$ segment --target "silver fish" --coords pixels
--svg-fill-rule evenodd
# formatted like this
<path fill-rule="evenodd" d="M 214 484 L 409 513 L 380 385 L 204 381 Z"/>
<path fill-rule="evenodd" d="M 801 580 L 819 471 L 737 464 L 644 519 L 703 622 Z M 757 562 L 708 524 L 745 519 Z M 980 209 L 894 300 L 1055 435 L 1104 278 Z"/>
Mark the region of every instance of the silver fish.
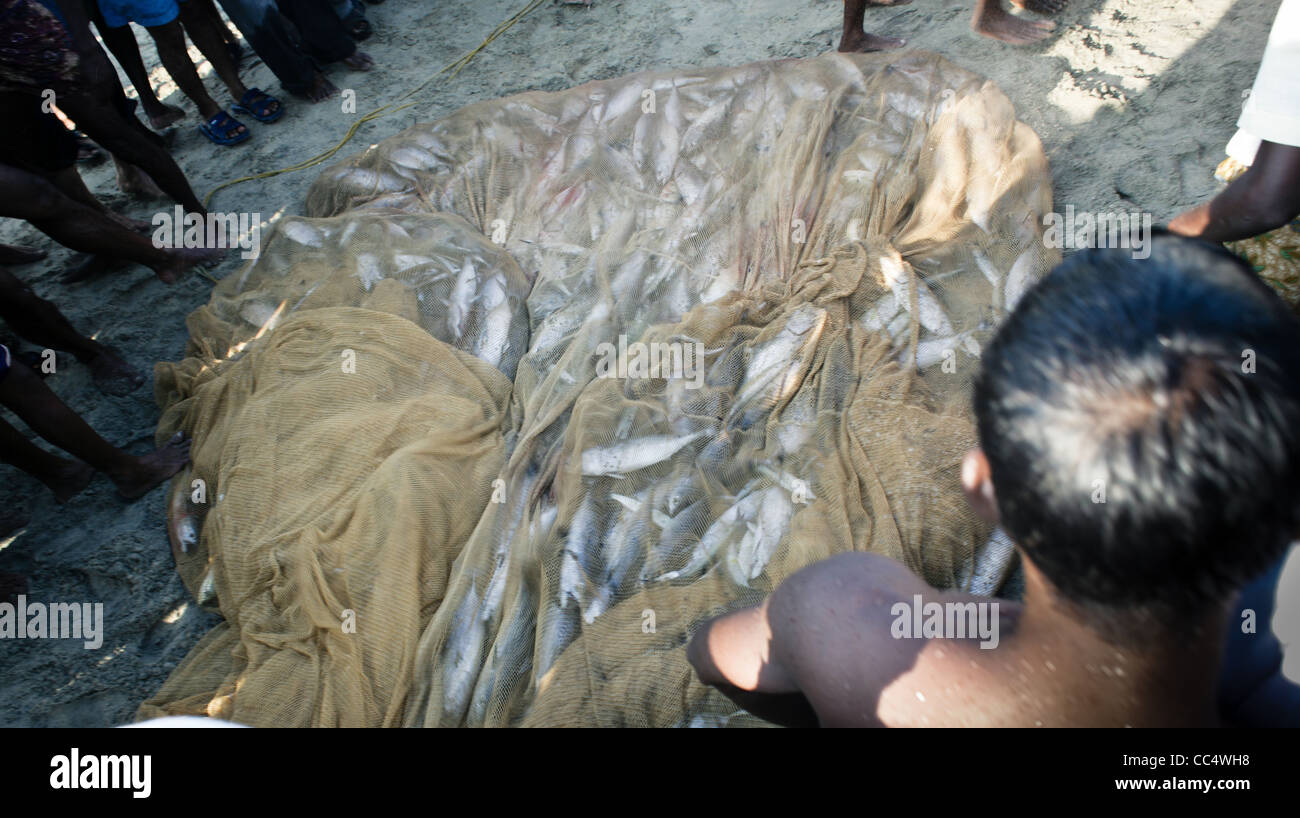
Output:
<path fill-rule="evenodd" d="M 426 257 L 416 255 L 404 254 L 399 254 L 394 255 L 394 261 L 398 270 L 404 271 L 433 264 L 433 259 Z"/>
<path fill-rule="evenodd" d="M 336 173 L 334 178 L 336 182 L 345 187 L 351 188 L 356 192 L 370 194 L 382 192 L 394 192 L 408 189 L 408 182 L 388 172 L 378 172 L 363 168 L 349 168 Z"/>
<path fill-rule="evenodd" d="M 727 99 L 713 104 L 692 121 L 691 125 L 686 130 L 682 137 L 680 146 L 682 151 L 693 153 L 700 145 L 709 132 L 725 115 L 731 100 Z"/>
<path fill-rule="evenodd" d="M 698 542 L 703 532 L 707 531 L 711 520 L 711 508 L 707 499 L 702 497 L 685 506 L 661 525 L 662 531 L 657 542 L 651 546 L 639 576 L 639 581 L 644 584 L 666 573 L 664 568 L 681 558 L 689 559 L 691 547 Z"/>
<path fill-rule="evenodd" d="M 794 507 L 782 489 L 774 487 L 759 494 L 761 498 L 755 521 L 746 524 L 746 532 L 737 547 L 730 552 L 725 562 L 728 573 L 735 583 L 748 588 L 748 583 L 760 575 L 775 552 L 777 546 L 785 536 Z"/>
<path fill-rule="evenodd" d="M 791 313 L 785 325 L 775 337 L 763 342 L 751 359 L 728 419 L 731 423 L 738 418 L 742 427 L 747 428 L 753 424 L 774 405 L 791 394 L 799 385 L 799 374 L 806 362 L 806 358 L 815 347 L 825 326 L 827 315 L 826 311 L 805 303 Z"/>
<path fill-rule="evenodd" d="M 415 147 L 407 146 L 400 146 L 389 153 L 388 157 L 390 161 L 398 165 L 416 170 L 427 170 L 437 166 L 438 162 L 432 153 Z"/>
<path fill-rule="evenodd" d="M 931 339 L 918 343 L 915 357 L 917 370 L 923 370 L 941 361 L 950 354 L 955 356 L 957 349 L 963 349 L 970 357 L 980 358 L 981 349 L 972 329 L 949 337 Z"/>
<path fill-rule="evenodd" d="M 740 498 L 730 507 L 707 529 L 694 550 L 690 561 L 681 569 L 668 572 L 657 578 L 656 582 L 691 577 L 704 570 L 715 557 L 719 550 L 738 528 L 754 518 L 765 496 L 764 492 L 749 492 Z"/>
<path fill-rule="evenodd" d="M 1028 249 L 1020 255 L 1007 274 L 1004 299 L 1006 311 L 1012 311 L 1026 292 L 1034 283 L 1036 255 L 1034 249 Z"/>
<path fill-rule="evenodd" d="M 1002 294 L 1002 274 L 980 249 L 973 249 L 972 254 L 978 267 L 989 282 L 992 289 L 991 305 L 996 309 L 1001 309 L 1000 303 Z"/>
<path fill-rule="evenodd" d="M 577 638 L 581 631 L 580 615 L 576 606 L 568 608 L 549 608 L 550 616 L 544 616 L 537 635 L 537 643 L 535 651 L 536 659 L 534 667 L 535 675 L 535 682 L 540 683 L 566 648 Z"/>
<path fill-rule="evenodd" d="M 587 575 L 594 572 L 591 568 L 600 544 L 593 541 L 595 535 L 596 513 L 594 495 L 589 493 L 583 499 L 570 522 L 565 544 L 561 554 L 559 601 L 560 608 L 566 608 L 569 600 L 581 604 L 583 591 L 587 584 Z"/>
<path fill-rule="evenodd" d="M 883 256 L 879 261 L 886 282 L 904 309 L 911 312 L 913 287 L 917 296 L 917 317 L 923 327 L 939 335 L 952 335 L 954 330 L 940 303 L 925 283 L 914 271 L 909 274 L 902 261 L 892 256 Z"/>
<path fill-rule="evenodd" d="M 178 537 L 182 553 L 188 553 L 190 547 L 196 544 L 198 540 L 198 530 L 192 516 L 186 516 L 181 522 L 178 528 Z"/>
<path fill-rule="evenodd" d="M 323 238 L 320 231 L 306 222 L 297 220 L 286 221 L 281 224 L 282 232 L 293 241 L 304 246 L 319 247 L 323 246 Z"/>
<path fill-rule="evenodd" d="M 217 594 L 213 570 L 210 565 L 208 569 L 204 574 L 199 590 L 196 596 L 198 603 L 203 606 L 211 606 L 216 604 L 217 600 Z"/>
<path fill-rule="evenodd" d="M 642 469 L 670 458 L 683 448 L 706 433 L 702 431 L 681 436 L 648 436 L 605 447 L 594 447 L 581 453 L 582 474 L 590 476 L 619 473 L 624 474 Z"/>
<path fill-rule="evenodd" d="M 447 317 L 448 325 L 453 338 L 461 338 L 465 320 L 469 313 L 471 305 L 476 289 L 477 279 L 472 261 L 467 258 L 458 274 L 449 299 Z"/>
<path fill-rule="evenodd" d="M 480 659 L 485 631 L 483 619 L 478 614 L 479 599 L 473 581 L 471 587 L 455 612 L 451 626 L 451 634 L 445 647 L 444 665 L 447 669 L 443 701 L 444 713 L 454 716 L 463 713 L 481 665 Z"/>

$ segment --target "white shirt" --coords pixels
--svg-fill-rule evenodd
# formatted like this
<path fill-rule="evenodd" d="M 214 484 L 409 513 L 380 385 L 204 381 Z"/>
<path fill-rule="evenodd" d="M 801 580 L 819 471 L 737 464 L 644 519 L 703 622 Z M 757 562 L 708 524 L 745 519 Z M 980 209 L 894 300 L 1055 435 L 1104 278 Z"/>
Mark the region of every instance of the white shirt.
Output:
<path fill-rule="evenodd" d="M 1282 0 L 1273 24 L 1257 76 L 1237 124 L 1239 129 L 1227 147 L 1228 155 L 1247 165 L 1251 164 L 1261 141 L 1300 147 L 1300 0 Z"/>

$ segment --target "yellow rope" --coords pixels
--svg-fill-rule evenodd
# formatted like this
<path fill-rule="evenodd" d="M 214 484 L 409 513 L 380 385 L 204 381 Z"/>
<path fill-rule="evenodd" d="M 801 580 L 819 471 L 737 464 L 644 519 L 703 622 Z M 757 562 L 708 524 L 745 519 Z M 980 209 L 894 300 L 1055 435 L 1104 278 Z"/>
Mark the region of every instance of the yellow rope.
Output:
<path fill-rule="evenodd" d="M 363 124 L 418 104 L 414 102 L 398 105 L 403 100 L 415 95 L 441 75 L 450 71 L 448 79 L 455 77 L 474 57 L 494 40 L 541 5 L 546 0 L 531 0 L 524 8 L 498 25 L 481 44 L 455 61 L 447 65 L 394 100 L 361 116 L 353 123 L 342 140 L 329 149 L 305 161 L 278 169 L 241 177 L 223 183 L 212 189 L 204 198 L 204 207 L 208 206 L 216 192 L 243 182 L 271 177 L 308 168 L 321 163 L 337 153 L 356 133 Z"/>

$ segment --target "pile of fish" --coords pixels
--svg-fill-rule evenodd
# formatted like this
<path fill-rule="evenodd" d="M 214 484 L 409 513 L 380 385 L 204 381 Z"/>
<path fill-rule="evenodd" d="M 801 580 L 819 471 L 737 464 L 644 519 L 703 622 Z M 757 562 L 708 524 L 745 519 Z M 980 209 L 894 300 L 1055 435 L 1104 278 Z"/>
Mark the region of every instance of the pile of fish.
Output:
<path fill-rule="evenodd" d="M 1039 143 L 994 85 L 929 53 L 841 55 L 684 72 L 645 74 L 478 103 L 431 124 L 417 125 L 322 173 L 308 196 L 308 218 L 283 218 L 262 256 L 204 308 L 232 330 L 231 348 L 270 330 L 282 314 L 338 304 L 391 312 L 498 369 L 513 382 L 502 471 L 468 541 L 461 544 L 446 596 L 419 638 L 416 678 L 401 719 L 409 725 L 499 725 L 531 723 L 743 724 L 731 705 L 693 680 L 683 659 L 685 639 L 701 618 L 759 598 L 797 568 L 841 550 L 872 550 L 898 557 L 932 583 L 993 593 L 1010 566 L 1006 540 L 962 510 L 955 463 L 972 439 L 968 393 L 982 347 L 1011 307 L 1056 261 L 1041 239 L 1041 214 L 1051 209 L 1050 180 Z M 641 374 L 625 358 L 647 348 L 670 351 L 673 371 Z M 602 368 L 611 349 L 621 351 L 615 375 Z"/>

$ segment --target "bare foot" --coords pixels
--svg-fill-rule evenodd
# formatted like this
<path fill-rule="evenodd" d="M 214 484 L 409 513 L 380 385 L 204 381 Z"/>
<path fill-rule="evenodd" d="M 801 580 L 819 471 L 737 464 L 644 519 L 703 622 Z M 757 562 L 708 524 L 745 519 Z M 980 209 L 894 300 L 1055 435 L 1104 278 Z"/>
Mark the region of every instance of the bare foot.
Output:
<path fill-rule="evenodd" d="M 375 66 L 375 61 L 367 54 L 358 50 L 348 57 L 343 59 L 342 62 L 351 69 L 357 71 L 371 71 Z"/>
<path fill-rule="evenodd" d="M 110 472 L 108 475 L 115 484 L 120 495 L 129 500 L 137 499 L 148 493 L 151 489 L 177 472 L 189 461 L 190 440 L 182 433 L 178 433 L 163 446 L 151 453 L 140 457 L 130 458 L 131 463 L 119 472 Z"/>
<path fill-rule="evenodd" d="M 165 104 L 161 104 L 158 109 L 147 114 L 151 127 L 157 131 L 163 131 L 186 116 L 186 112 L 180 107 Z"/>
<path fill-rule="evenodd" d="M 1055 27 L 1053 23 L 1045 21 L 1031 21 L 1013 15 L 1001 8 L 997 0 L 977 7 L 971 25 L 973 30 L 982 35 L 1014 45 L 1022 45 L 1042 40 L 1051 34 Z"/>
<path fill-rule="evenodd" d="M 145 381 L 145 376 L 114 353 L 106 350 L 88 363 L 94 382 L 101 392 L 114 396 L 125 396 L 141 386 Z"/>
<path fill-rule="evenodd" d="M 79 461 L 65 460 L 64 463 L 50 479 L 41 481 L 54 493 L 56 501 L 61 504 L 65 503 L 81 492 L 90 482 L 94 475 L 94 469 L 90 466 Z"/>
<path fill-rule="evenodd" d="M 159 279 L 168 284 L 174 283 L 180 274 L 197 265 L 207 266 L 219 263 L 226 255 L 228 248 L 178 248 L 165 251 L 169 254 L 167 261 L 154 265 L 150 265 Z"/>
<path fill-rule="evenodd" d="M 102 255 L 89 255 L 85 259 L 68 270 L 60 279 L 65 283 L 79 283 L 96 277 L 111 270 L 125 266 L 126 262 L 120 259 Z"/>
<path fill-rule="evenodd" d="M 906 43 L 906 39 L 869 34 L 860 29 L 851 31 L 846 29 L 843 34 L 837 51 L 853 53 L 865 53 L 902 48 Z"/>
<path fill-rule="evenodd" d="M 118 187 L 123 192 L 147 198 L 167 198 L 165 194 L 149 176 L 141 169 L 128 163 L 118 161 L 116 166 Z"/>
<path fill-rule="evenodd" d="M 1067 0 L 1010 0 L 1013 4 L 1020 8 L 1037 14 L 1048 15 L 1058 13 L 1064 9 L 1067 4 Z"/>
<path fill-rule="evenodd" d="M 151 227 L 150 223 L 127 216 L 105 208 L 103 213 L 118 224 L 134 232 L 141 232 L 148 231 Z"/>
<path fill-rule="evenodd" d="M 0 264 L 15 265 L 31 263 L 44 259 L 48 252 L 42 249 L 0 244 Z"/>
<path fill-rule="evenodd" d="M 339 89 L 335 86 L 320 72 L 316 72 L 313 77 L 312 86 L 305 95 L 297 95 L 303 96 L 312 102 L 317 103 L 339 94 Z"/>

